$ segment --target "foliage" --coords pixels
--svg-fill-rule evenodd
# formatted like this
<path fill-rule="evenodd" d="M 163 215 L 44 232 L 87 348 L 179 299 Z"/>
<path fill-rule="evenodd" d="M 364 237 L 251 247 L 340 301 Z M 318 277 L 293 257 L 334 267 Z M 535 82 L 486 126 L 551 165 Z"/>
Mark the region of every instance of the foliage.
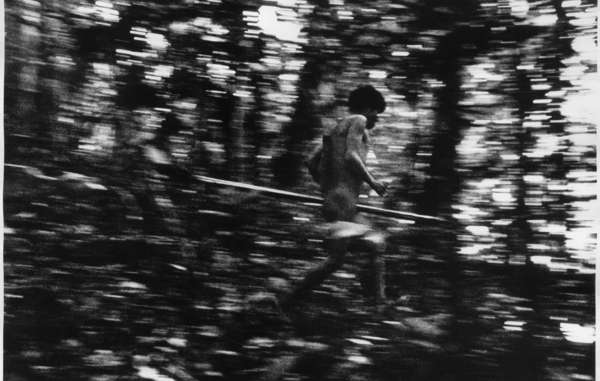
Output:
<path fill-rule="evenodd" d="M 258 0 L 252 1 L 210 0 L 144 1 L 133 0 L 12 0 L 6 2 L 6 165 L 5 169 L 6 379 L 349 379 L 584 379 L 592 377 L 593 349 L 587 342 L 593 314 L 594 237 L 592 220 L 595 153 L 589 78 L 596 67 L 593 54 L 596 5 L 589 1 L 450 1 Z M 379 315 L 360 294 L 355 275 L 362 262 L 356 257 L 288 315 L 280 313 L 272 294 L 294 282 L 323 255 L 318 209 L 196 182 L 193 175 L 201 174 L 315 194 L 302 163 L 324 130 L 346 112 L 346 97 L 355 86 L 369 82 L 383 92 L 389 106 L 372 135 L 374 157 L 368 163 L 378 177 L 391 182 L 385 200 L 365 194 L 364 203 L 446 217 L 450 224 L 428 226 L 397 220 L 373 220 L 373 224 L 389 234 L 387 255 L 390 307 Z"/>

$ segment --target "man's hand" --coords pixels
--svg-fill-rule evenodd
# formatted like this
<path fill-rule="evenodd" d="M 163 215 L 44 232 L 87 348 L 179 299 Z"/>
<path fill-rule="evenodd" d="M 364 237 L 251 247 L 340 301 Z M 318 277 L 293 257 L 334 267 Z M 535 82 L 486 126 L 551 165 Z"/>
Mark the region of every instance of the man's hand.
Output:
<path fill-rule="evenodd" d="M 384 196 L 386 192 L 386 188 L 387 186 L 383 183 L 377 181 L 373 181 L 371 185 L 371 188 L 380 196 Z"/>

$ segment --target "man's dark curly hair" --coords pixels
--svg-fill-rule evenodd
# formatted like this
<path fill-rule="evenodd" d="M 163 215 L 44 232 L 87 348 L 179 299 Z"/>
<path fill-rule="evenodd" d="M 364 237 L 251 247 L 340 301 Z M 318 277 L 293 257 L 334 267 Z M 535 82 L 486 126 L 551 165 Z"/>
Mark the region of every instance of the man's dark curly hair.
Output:
<path fill-rule="evenodd" d="M 374 88 L 373 86 L 369 85 L 365 85 L 357 88 L 351 92 L 348 101 L 348 106 L 351 112 L 355 112 L 363 110 L 365 108 L 371 108 L 376 110 L 380 113 L 384 111 L 386 107 L 386 103 L 381 93 Z"/>

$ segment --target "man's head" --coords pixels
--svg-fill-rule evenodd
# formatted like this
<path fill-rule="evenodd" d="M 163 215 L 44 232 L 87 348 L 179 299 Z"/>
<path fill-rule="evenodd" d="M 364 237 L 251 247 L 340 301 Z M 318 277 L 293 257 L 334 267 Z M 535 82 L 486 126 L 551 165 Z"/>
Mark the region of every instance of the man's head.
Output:
<path fill-rule="evenodd" d="M 372 86 L 370 85 L 365 85 L 357 88 L 351 92 L 348 101 L 348 105 L 350 112 L 364 115 L 367 119 L 367 128 L 369 129 L 373 128 L 377 119 L 377 114 L 383 112 L 386 107 L 386 103 L 381 93 Z"/>

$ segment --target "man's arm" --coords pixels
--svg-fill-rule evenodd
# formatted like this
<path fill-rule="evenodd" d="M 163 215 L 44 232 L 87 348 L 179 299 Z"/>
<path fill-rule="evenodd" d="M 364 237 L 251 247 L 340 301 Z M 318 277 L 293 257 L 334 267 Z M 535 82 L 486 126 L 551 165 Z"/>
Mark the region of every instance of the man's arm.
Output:
<path fill-rule="evenodd" d="M 347 146 L 345 160 L 349 163 L 350 167 L 354 169 L 361 178 L 364 181 L 382 197 L 385 193 L 385 186 L 381 183 L 375 180 L 375 179 L 368 170 L 359 153 L 360 147 L 363 143 L 363 139 L 366 128 L 366 118 L 355 118 L 352 120 L 348 131 L 346 144 Z"/>
<path fill-rule="evenodd" d="M 308 169 L 310 174 L 315 182 L 320 183 L 320 173 L 319 168 L 322 152 L 322 145 L 318 145 L 320 146 L 313 152 L 309 158 L 305 163 Z"/>

